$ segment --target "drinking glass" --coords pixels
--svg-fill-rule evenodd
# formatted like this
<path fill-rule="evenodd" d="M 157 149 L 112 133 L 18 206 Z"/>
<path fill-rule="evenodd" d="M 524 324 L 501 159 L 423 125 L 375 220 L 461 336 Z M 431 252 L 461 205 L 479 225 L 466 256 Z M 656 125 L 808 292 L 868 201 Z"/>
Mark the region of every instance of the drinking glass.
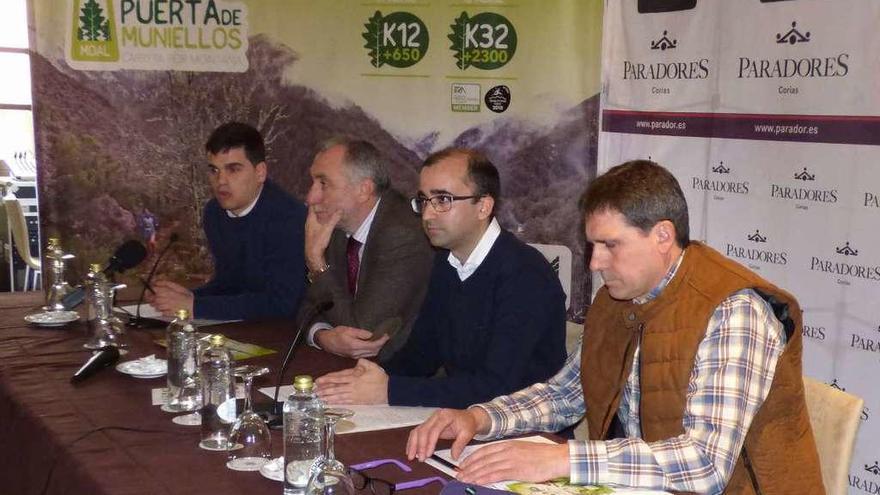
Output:
<path fill-rule="evenodd" d="M 271 459 L 271 437 L 270 432 L 263 419 L 252 410 L 252 386 L 254 378 L 269 373 L 269 368 L 247 365 L 234 368 L 234 375 L 243 378 L 245 386 L 245 397 L 246 403 L 244 412 L 237 418 L 230 431 L 227 468 L 239 471 L 257 471 L 267 462 Z"/>
<path fill-rule="evenodd" d="M 354 412 L 348 409 L 336 408 L 324 409 L 324 444 L 322 447 L 322 453 L 312 466 L 311 471 L 312 475 L 325 469 L 343 472 L 345 471 L 345 466 L 335 458 L 335 448 L 334 450 L 336 424 L 341 420 L 349 418 L 353 416 Z"/>
<path fill-rule="evenodd" d="M 305 495 L 354 495 L 356 492 L 351 478 L 345 470 L 337 470 L 325 468 L 312 475 L 305 490 Z"/>

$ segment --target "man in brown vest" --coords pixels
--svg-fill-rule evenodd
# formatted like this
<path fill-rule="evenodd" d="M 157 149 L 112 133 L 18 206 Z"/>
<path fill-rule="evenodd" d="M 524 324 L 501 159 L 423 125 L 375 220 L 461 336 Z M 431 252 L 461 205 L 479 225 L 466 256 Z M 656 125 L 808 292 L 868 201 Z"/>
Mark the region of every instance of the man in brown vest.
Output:
<path fill-rule="evenodd" d="M 641 160 L 618 165 L 592 182 L 581 199 L 587 239 L 594 246 L 589 268 L 605 280 L 587 316 L 582 347 L 551 380 L 464 410 L 440 410 L 411 433 L 407 447 L 408 458 L 424 460 L 433 453 L 437 438 L 454 439 L 452 454 L 456 459 L 472 437 L 483 440 L 535 431 L 559 431 L 583 418 L 589 422 L 589 440 L 557 445 L 511 442 L 482 448 L 461 462 L 459 480 L 482 483 L 506 479 L 541 481 L 567 476 L 573 484 L 610 484 L 681 492 L 754 494 L 824 493 L 817 453 L 805 406 L 801 368 L 801 311 L 794 297 L 705 245 L 690 241 L 686 200 L 674 176 L 656 163 Z"/>

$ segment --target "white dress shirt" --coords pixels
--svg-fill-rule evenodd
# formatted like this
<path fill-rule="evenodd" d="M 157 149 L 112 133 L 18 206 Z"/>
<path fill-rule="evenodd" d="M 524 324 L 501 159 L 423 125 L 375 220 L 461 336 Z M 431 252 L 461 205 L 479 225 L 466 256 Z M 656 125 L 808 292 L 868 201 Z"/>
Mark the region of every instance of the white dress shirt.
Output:
<path fill-rule="evenodd" d="M 231 218 L 238 218 L 243 217 L 250 213 L 255 206 L 259 199 L 262 191 L 262 184 L 255 198 L 241 213 L 237 214 L 230 210 L 226 210 L 227 215 Z"/>
<path fill-rule="evenodd" d="M 501 232 L 501 228 L 496 218 L 493 218 L 488 227 L 475 247 L 463 264 L 450 252 L 447 260 L 456 271 L 461 281 L 465 280 L 473 274 L 485 259 Z"/>

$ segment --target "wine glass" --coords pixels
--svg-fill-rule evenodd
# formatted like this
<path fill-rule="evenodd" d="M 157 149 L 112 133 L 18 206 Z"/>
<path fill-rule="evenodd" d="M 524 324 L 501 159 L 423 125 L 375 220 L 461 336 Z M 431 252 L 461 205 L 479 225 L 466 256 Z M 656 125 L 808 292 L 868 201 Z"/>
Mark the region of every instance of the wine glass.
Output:
<path fill-rule="evenodd" d="M 252 384 L 254 378 L 269 373 L 269 368 L 250 365 L 234 368 L 234 375 L 243 378 L 245 386 L 245 410 L 236 420 L 230 432 L 228 447 L 227 468 L 239 471 L 258 471 L 267 462 L 271 459 L 271 437 L 270 432 L 263 419 L 252 410 Z"/>
<path fill-rule="evenodd" d="M 306 487 L 304 495 L 354 495 L 356 492 L 351 478 L 345 470 L 337 470 L 329 468 L 325 468 L 312 475 Z"/>
<path fill-rule="evenodd" d="M 311 470 L 312 475 L 323 470 L 327 470 L 345 472 L 345 466 L 335 458 L 335 432 L 336 424 L 341 420 L 349 418 L 353 416 L 354 412 L 348 409 L 336 408 L 330 408 L 323 411 L 324 419 L 324 444 L 322 447 L 322 454 L 313 464 Z"/>

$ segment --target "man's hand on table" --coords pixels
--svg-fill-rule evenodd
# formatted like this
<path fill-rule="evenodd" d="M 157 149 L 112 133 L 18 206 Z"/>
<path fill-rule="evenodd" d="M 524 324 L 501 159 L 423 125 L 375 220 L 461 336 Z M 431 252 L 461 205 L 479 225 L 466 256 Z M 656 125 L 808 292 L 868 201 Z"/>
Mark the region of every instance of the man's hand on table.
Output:
<path fill-rule="evenodd" d="M 314 337 L 316 344 L 326 351 L 339 355 L 358 359 L 376 356 L 390 337 L 386 334 L 375 340 L 371 340 L 372 334 L 369 330 L 345 326 L 338 326 L 331 329 L 319 330 Z"/>
<path fill-rule="evenodd" d="M 521 441 L 511 441 L 479 448 L 470 455 L 460 464 L 457 479 L 465 483 L 486 484 L 506 480 L 514 480 L 532 482 L 542 482 L 561 477 L 566 477 L 570 475 L 569 450 L 567 443 L 550 445 Z"/>
<path fill-rule="evenodd" d="M 480 448 L 460 464 L 457 478 L 462 482 L 485 484 L 505 480 L 514 480 L 540 482 L 569 475 L 569 453 L 567 444 L 551 445 L 512 441 Z M 423 423 L 410 432 L 406 450 L 407 459 L 424 461 L 434 453 L 438 439 L 452 439 L 451 457 L 458 461 L 464 448 L 477 433 L 484 434 L 489 431 L 491 421 L 487 413 L 480 407 L 472 407 L 466 410 L 442 409 L 436 412 Z"/>
<path fill-rule="evenodd" d="M 174 316 L 177 311 L 181 309 L 187 310 L 192 317 L 193 313 L 194 294 L 186 288 L 176 283 L 165 280 L 157 280 L 152 285 L 153 293 L 147 292 L 146 301 L 166 316 Z"/>
<path fill-rule="evenodd" d="M 387 396 L 388 376 L 382 368 L 377 364 L 365 359 L 359 359 L 357 365 L 353 368 L 324 375 L 316 380 L 316 391 L 318 396 L 328 404 L 388 404 Z"/>
<path fill-rule="evenodd" d="M 442 409 L 434 413 L 423 423 L 410 432 L 407 444 L 406 453 L 409 460 L 417 459 L 423 461 L 433 455 L 438 439 L 454 439 L 451 450 L 452 457 L 457 460 L 464 448 L 477 433 L 487 433 L 490 426 L 490 418 L 483 409 L 474 407 L 466 410 Z"/>

